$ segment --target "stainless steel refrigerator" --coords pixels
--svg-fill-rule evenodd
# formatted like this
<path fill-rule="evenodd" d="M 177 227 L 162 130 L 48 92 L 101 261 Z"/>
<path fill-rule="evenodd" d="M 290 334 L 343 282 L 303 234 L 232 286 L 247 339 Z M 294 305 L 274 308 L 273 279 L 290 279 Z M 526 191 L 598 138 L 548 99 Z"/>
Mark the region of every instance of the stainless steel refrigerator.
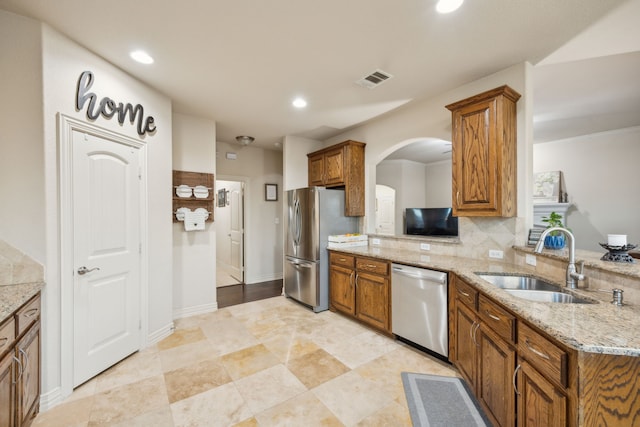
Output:
<path fill-rule="evenodd" d="M 327 245 L 329 235 L 355 233 L 358 229 L 358 218 L 344 216 L 345 190 L 310 187 L 287 191 L 287 211 L 285 217 L 286 240 L 285 245 L 284 286 L 286 295 L 312 308 L 314 312 L 327 311 L 329 304 L 329 273 Z"/>

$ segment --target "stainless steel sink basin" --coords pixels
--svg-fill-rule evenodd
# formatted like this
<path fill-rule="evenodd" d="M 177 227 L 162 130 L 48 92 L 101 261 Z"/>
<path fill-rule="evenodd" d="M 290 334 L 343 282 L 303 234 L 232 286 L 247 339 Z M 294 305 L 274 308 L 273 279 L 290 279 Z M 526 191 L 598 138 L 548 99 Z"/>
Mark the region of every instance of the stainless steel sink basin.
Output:
<path fill-rule="evenodd" d="M 532 301 L 541 302 L 566 303 L 575 304 L 589 304 L 594 302 L 592 301 L 577 297 L 573 295 L 565 293 L 554 291 L 527 290 L 517 289 L 504 289 L 509 293 L 516 297 Z"/>
<path fill-rule="evenodd" d="M 486 273 L 476 273 L 479 277 L 504 290 L 516 297 L 532 301 L 541 302 L 567 303 L 578 304 L 589 304 L 595 302 L 590 300 L 582 298 L 566 293 L 560 291 L 560 287 L 542 279 L 528 276 L 514 275 L 505 275 Z"/>
<path fill-rule="evenodd" d="M 476 273 L 479 277 L 502 289 L 532 290 L 549 291 L 559 291 L 559 286 L 553 284 L 544 280 L 533 277 L 514 275 L 503 275 L 484 273 Z"/>

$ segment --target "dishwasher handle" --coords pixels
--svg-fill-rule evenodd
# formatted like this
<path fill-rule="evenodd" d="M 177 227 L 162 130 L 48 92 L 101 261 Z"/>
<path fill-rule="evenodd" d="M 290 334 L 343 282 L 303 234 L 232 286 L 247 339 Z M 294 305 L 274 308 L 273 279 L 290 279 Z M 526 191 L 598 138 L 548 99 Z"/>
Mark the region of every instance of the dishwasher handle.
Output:
<path fill-rule="evenodd" d="M 413 268 L 409 268 L 397 265 L 392 265 L 392 274 L 396 275 L 400 275 L 408 277 L 415 279 L 424 280 L 442 285 L 446 285 L 447 281 L 447 274 L 437 271 Z"/>

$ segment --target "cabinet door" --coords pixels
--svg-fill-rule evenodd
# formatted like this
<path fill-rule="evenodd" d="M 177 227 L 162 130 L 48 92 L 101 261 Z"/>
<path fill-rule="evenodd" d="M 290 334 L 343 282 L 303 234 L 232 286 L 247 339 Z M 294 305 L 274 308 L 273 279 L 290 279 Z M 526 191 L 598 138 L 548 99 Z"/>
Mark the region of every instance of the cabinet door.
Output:
<path fill-rule="evenodd" d="M 567 423 L 567 398 L 550 382 L 525 361 L 520 361 L 520 366 L 518 374 L 518 424 L 519 427 L 534 427 L 538 426 L 559 427 L 566 427 Z"/>
<path fill-rule="evenodd" d="M 478 399 L 495 425 L 505 427 L 515 425 L 516 410 L 515 403 L 515 392 L 513 384 L 513 373 L 515 369 L 516 355 L 515 349 L 491 330 L 485 324 L 481 324 L 477 339 L 479 346 L 479 355 L 477 393 Z"/>
<path fill-rule="evenodd" d="M 324 184 L 328 186 L 335 185 L 344 185 L 345 181 L 344 166 L 344 148 L 342 148 L 326 152 L 324 156 L 324 167 L 325 169 Z"/>
<path fill-rule="evenodd" d="M 13 427 L 15 424 L 15 388 L 13 385 L 12 369 L 13 365 L 13 351 L 4 356 L 0 361 L 0 427 Z"/>
<path fill-rule="evenodd" d="M 497 206 L 496 192 L 497 188 L 496 174 L 498 169 L 496 165 L 495 110 L 495 99 L 467 106 L 460 109 L 453 114 L 453 134 L 452 155 L 453 177 L 452 183 L 453 195 L 454 215 L 458 215 L 457 211 L 495 211 Z"/>
<path fill-rule="evenodd" d="M 355 270 L 346 268 L 335 265 L 331 265 L 330 270 L 330 305 L 336 310 L 353 315 L 355 315 L 355 297 L 354 286 Z"/>
<path fill-rule="evenodd" d="M 454 311 L 455 319 L 454 323 L 456 328 L 455 335 L 455 358 L 454 362 L 465 380 L 467 381 L 472 389 L 476 388 L 477 339 L 476 330 L 479 325 L 476 321 L 475 313 L 457 300 Z"/>
<path fill-rule="evenodd" d="M 363 273 L 358 272 L 355 279 L 356 287 L 356 314 L 357 318 L 370 325 L 385 331 L 390 331 L 389 302 L 389 279 L 386 277 Z"/>
<path fill-rule="evenodd" d="M 308 180 L 309 186 L 320 186 L 324 185 L 324 158 L 323 154 L 319 154 L 313 157 L 309 157 L 308 162 Z"/>
<path fill-rule="evenodd" d="M 30 425 L 39 408 L 40 386 L 40 322 L 37 322 L 19 342 L 16 349 L 18 357 L 23 367 L 22 374 L 17 382 L 18 409 L 18 427 Z"/>

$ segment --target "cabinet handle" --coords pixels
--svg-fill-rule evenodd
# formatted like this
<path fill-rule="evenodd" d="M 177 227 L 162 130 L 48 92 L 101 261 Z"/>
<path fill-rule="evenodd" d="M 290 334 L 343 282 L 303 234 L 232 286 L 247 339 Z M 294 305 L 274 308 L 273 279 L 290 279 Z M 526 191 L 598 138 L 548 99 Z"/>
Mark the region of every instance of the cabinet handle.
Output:
<path fill-rule="evenodd" d="M 344 262 L 346 261 L 346 258 L 339 258 L 339 261 Z"/>
<path fill-rule="evenodd" d="M 23 355 L 25 359 L 25 363 L 23 369 L 23 373 L 28 369 L 29 363 L 29 358 L 27 354 L 24 350 L 25 349 L 20 348 L 19 353 Z"/>
<path fill-rule="evenodd" d="M 358 285 L 358 280 L 359 276 L 357 273 L 355 276 L 355 286 L 357 289 Z"/>
<path fill-rule="evenodd" d="M 354 282 L 353 278 L 354 280 L 355 271 L 352 271 L 350 275 L 350 280 L 349 278 L 350 286 L 353 287 L 354 283 Z"/>
<path fill-rule="evenodd" d="M 528 339 L 525 339 L 525 343 L 528 349 L 535 354 L 547 360 L 550 360 L 550 356 L 545 353 L 534 348 L 530 343 Z"/>
<path fill-rule="evenodd" d="M 39 309 L 37 308 L 32 308 L 24 313 L 24 317 L 32 317 L 38 313 Z"/>
<path fill-rule="evenodd" d="M 481 324 L 474 321 L 470 329 L 470 336 L 475 346 L 479 346 L 478 345 L 476 338 L 476 335 L 477 331 Z"/>
<path fill-rule="evenodd" d="M 459 198 L 460 193 L 458 190 L 456 193 L 456 205 L 458 206 L 460 205 Z"/>
<path fill-rule="evenodd" d="M 8 342 L 8 338 L 6 337 L 2 337 L 4 338 L 0 338 L 0 347 L 3 347 Z"/>
<path fill-rule="evenodd" d="M 471 296 L 467 293 L 463 291 L 458 289 L 458 292 L 464 296 L 468 298 Z"/>
<path fill-rule="evenodd" d="M 501 318 L 492 314 L 492 313 L 487 310 L 485 310 L 485 313 L 492 319 L 496 321 L 501 321 Z"/>
<path fill-rule="evenodd" d="M 18 363 L 19 371 L 19 373 L 17 377 L 12 382 L 14 385 L 19 381 L 22 376 L 23 372 L 23 369 L 21 361 L 15 356 L 12 356 L 13 360 Z"/>
<path fill-rule="evenodd" d="M 518 371 L 521 369 L 521 365 L 519 363 L 518 365 L 514 371 L 512 381 L 515 392 L 518 395 L 520 395 L 520 393 L 517 388 L 516 380 Z"/>
<path fill-rule="evenodd" d="M 366 267 L 372 269 L 376 269 L 376 265 L 371 264 L 367 264 Z"/>

